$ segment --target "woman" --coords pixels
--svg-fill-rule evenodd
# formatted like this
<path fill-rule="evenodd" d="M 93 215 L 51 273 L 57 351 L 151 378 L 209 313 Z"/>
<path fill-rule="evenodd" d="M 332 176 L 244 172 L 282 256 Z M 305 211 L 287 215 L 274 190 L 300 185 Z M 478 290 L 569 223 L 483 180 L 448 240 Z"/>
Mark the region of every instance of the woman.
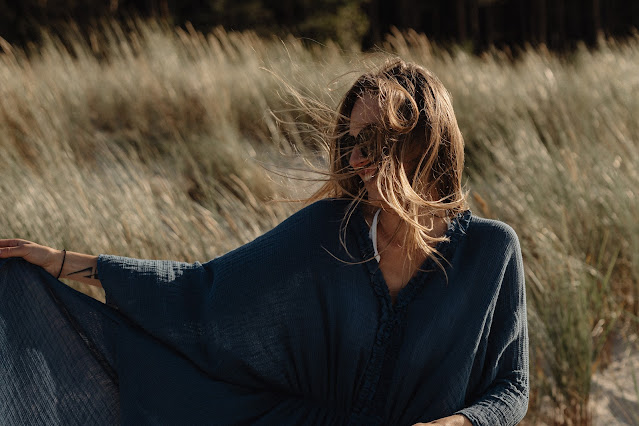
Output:
<path fill-rule="evenodd" d="M 328 179 L 311 204 L 253 242 L 204 264 L 140 260 L 105 255 L 95 256 L 52 249 L 22 240 L 0 240 L 0 258 L 20 257 L 54 275 L 105 288 L 106 306 L 74 291 L 44 273 L 15 259 L 0 269 L 0 348 L 6 377 L 0 383 L 0 412 L 12 402 L 14 409 L 4 409 L 12 418 L 27 423 L 55 417 L 65 423 L 78 421 L 177 424 L 364 424 L 513 425 L 524 417 L 528 400 L 528 345 L 523 267 L 518 238 L 510 226 L 470 214 L 461 185 L 463 142 L 447 91 L 433 75 L 417 65 L 396 61 L 358 79 L 342 100 L 330 138 L 331 168 Z M 31 394 L 37 381 L 48 385 Z M 57 398 L 42 409 L 44 399 Z"/>

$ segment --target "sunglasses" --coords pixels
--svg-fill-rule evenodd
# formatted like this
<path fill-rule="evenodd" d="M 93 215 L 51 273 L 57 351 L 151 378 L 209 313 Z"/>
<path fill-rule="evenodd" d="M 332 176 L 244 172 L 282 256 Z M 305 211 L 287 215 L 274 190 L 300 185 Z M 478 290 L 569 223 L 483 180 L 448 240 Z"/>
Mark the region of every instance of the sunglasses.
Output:
<path fill-rule="evenodd" d="M 340 148 L 342 153 L 342 157 L 347 164 L 353 148 L 358 147 L 362 156 L 373 162 L 376 160 L 378 148 L 378 139 L 379 135 L 378 130 L 375 126 L 370 125 L 361 129 L 356 136 L 347 133 L 340 139 Z"/>

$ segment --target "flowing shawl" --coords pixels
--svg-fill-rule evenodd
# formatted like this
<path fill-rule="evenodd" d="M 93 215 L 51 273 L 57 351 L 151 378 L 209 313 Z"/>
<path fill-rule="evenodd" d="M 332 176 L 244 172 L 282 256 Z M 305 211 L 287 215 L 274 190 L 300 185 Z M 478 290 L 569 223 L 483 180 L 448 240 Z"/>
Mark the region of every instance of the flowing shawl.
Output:
<path fill-rule="evenodd" d="M 190 424 L 240 425 L 244 424 L 407 425 L 462 413 L 476 425 L 514 425 L 524 417 L 528 401 L 528 343 L 523 266 L 518 237 L 509 225 L 463 212 L 452 220 L 446 234 L 450 240 L 437 246 L 448 262 L 445 274 L 429 259 L 400 292 L 394 305 L 374 255 L 366 221 L 357 207 L 344 223 L 347 201 L 325 200 L 309 205 L 255 241 L 203 264 L 141 260 L 100 254 L 97 269 L 106 293 L 106 305 L 74 290 L 20 258 L 0 263 L 0 423 L 13 425 Z"/>

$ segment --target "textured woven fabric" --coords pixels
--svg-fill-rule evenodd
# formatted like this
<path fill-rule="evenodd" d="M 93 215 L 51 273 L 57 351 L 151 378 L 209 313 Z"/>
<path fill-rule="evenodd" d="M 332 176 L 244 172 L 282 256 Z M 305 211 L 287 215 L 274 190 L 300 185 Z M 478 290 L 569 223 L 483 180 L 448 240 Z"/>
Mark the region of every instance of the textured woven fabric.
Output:
<path fill-rule="evenodd" d="M 117 320 L 111 316 L 112 310 L 101 303 L 79 293 L 55 279 L 43 270 L 20 259 L 0 260 L 0 425 L 100 425 L 117 424 L 119 415 L 119 400 L 117 375 L 114 369 L 114 341 L 112 332 L 118 328 Z"/>
<path fill-rule="evenodd" d="M 327 199 L 305 208 L 253 242 L 203 264 L 142 260 L 103 255 L 98 260 L 99 276 L 107 294 L 105 306 L 59 283 L 40 269 L 14 259 L 0 266 L 0 418 L 7 424 L 159 424 L 358 424 L 411 425 L 458 413 L 466 415 L 475 425 L 514 425 L 524 417 L 528 400 L 528 344 L 523 267 L 518 239 L 510 226 L 464 212 L 451 221 L 447 234 L 450 240 L 437 246 L 449 262 L 447 278 L 429 259 L 399 294 L 394 306 L 372 250 L 365 219 L 356 209 L 347 223 L 342 244 L 339 237 L 347 202 Z"/>

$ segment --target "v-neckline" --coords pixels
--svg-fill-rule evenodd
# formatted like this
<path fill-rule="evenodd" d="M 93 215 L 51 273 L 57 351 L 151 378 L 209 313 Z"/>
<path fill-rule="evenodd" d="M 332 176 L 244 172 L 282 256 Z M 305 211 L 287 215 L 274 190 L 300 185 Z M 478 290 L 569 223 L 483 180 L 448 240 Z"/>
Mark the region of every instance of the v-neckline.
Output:
<path fill-rule="evenodd" d="M 390 293 L 390 289 L 374 256 L 375 251 L 369 233 L 370 229 L 360 205 L 356 207 L 353 213 L 361 254 L 371 277 L 371 283 L 376 293 L 388 306 L 392 310 L 399 310 L 408 304 L 422 286 L 426 274 L 432 272 L 442 272 L 433 259 L 427 257 L 410 279 L 398 292 L 394 304 Z M 464 236 L 472 216 L 471 210 L 464 210 L 451 219 L 444 236 L 448 237 L 449 241 L 442 241 L 437 244 L 436 248 L 446 260 L 450 261 L 452 253 L 460 238 Z M 441 260 L 445 267 L 446 262 Z"/>

